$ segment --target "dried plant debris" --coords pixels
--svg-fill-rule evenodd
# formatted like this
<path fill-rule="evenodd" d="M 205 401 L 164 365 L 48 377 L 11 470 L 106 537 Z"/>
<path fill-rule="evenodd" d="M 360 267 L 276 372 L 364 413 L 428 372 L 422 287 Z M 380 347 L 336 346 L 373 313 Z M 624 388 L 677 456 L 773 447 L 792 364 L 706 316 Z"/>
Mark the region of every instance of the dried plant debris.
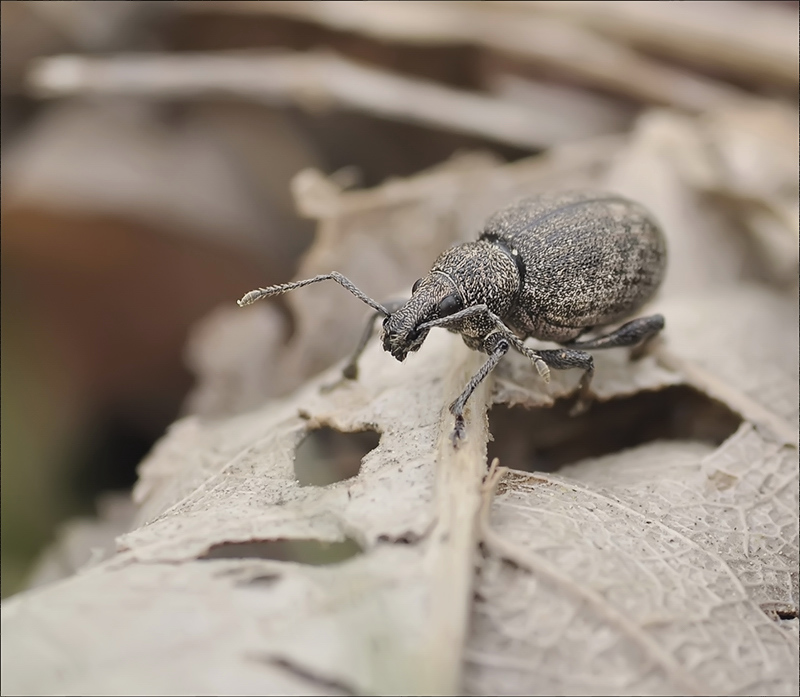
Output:
<path fill-rule="evenodd" d="M 702 2 L 684 3 L 678 6 L 670 6 L 660 3 L 611 1 L 600 4 L 585 0 L 578 1 L 548 0 L 523 3 L 528 11 L 552 14 L 595 30 L 604 35 L 668 58 L 675 58 L 701 68 L 711 68 L 735 79 L 757 82 L 764 81 L 796 91 L 798 82 L 797 49 L 793 42 L 792 8 L 773 3 L 766 6 L 747 2 L 726 3 L 724 13 L 719 12 L 719 6 Z"/>
<path fill-rule="evenodd" d="M 576 122 L 566 121 L 557 114 L 520 101 L 442 86 L 432 81 L 412 78 L 350 60 L 327 51 L 250 56 L 228 55 L 150 55 L 95 59 L 76 56 L 62 56 L 42 60 L 31 73 L 30 85 L 36 96 L 101 95 L 134 96 L 152 99 L 200 99 L 210 95 L 246 99 L 272 106 L 296 105 L 316 113 L 333 109 L 361 112 L 456 133 L 482 137 L 492 142 L 534 150 L 600 132 L 617 132 L 622 121 L 592 117 L 592 111 Z"/>
<path fill-rule="evenodd" d="M 509 7 L 494 3 L 434 1 L 421 3 L 389 2 L 373 5 L 345 2 L 334 5 L 309 2 L 238 2 L 186 3 L 184 8 L 191 13 L 241 13 L 255 15 L 280 16 L 359 34 L 374 40 L 421 45 L 469 45 L 554 72 L 571 80 L 649 105 L 664 105 L 693 112 L 730 105 L 746 98 L 746 93 L 724 83 L 659 62 L 575 23 L 563 20 L 556 15 L 546 16 L 528 11 L 517 3 Z M 785 51 L 776 58 L 784 72 L 791 71 L 792 53 Z M 786 29 L 778 24 L 778 39 L 785 46 Z"/>
<path fill-rule="evenodd" d="M 42 210 L 66 216 L 116 217 L 147 226 L 179 238 L 186 236 L 253 256 L 268 249 L 280 260 L 291 261 L 297 243 L 281 240 L 280 229 L 291 224 L 289 212 L 281 209 L 280 199 L 290 192 L 267 188 L 254 175 L 252 163 L 235 159 L 235 149 L 249 150 L 253 158 L 274 155 L 275 142 L 282 142 L 281 157 L 285 176 L 316 161 L 302 146 L 292 125 L 281 115 L 245 109 L 206 106 L 189 115 L 180 128 L 169 123 L 157 106 L 127 101 L 102 101 L 59 102 L 41 116 L 26 135 L 4 150 L 4 214 L 18 217 L 12 220 L 21 237 Z M 258 190 L 259 197 L 248 196 L 251 188 Z M 292 232 L 303 237 L 295 224 Z"/>
<path fill-rule="evenodd" d="M 467 691 L 474 694 L 790 694 L 797 674 L 797 624 L 771 618 L 761 607 L 797 608 L 796 451 L 767 443 L 747 424 L 717 451 L 682 442 L 653 444 L 562 469 L 560 476 L 512 473 L 502 480 L 485 540 L 488 556 L 480 571 L 467 662 Z"/>
<path fill-rule="evenodd" d="M 672 255 L 668 281 L 652 307 L 668 318 L 663 340 L 637 361 L 622 350 L 596 354 L 595 405 L 581 421 L 565 415 L 579 375 L 555 372 L 548 387 L 521 357 L 509 356 L 469 403 L 465 446 L 452 449 L 448 405 L 484 358 L 447 332 L 432 332 L 421 350 L 400 365 L 371 341 L 356 380 L 326 391 L 339 378 L 340 359 L 356 342 L 365 310 L 334 285 L 311 287 L 286 296 L 287 337 L 260 344 L 272 322 L 238 317 L 279 312 L 269 305 L 217 315 L 194 339 L 204 411 L 178 420 L 142 465 L 135 496 L 140 507 L 134 528 L 117 539 L 118 554 L 60 582 L 3 603 L 3 691 L 20 693 L 209 692 L 224 694 L 707 694 L 788 694 L 796 689 L 798 647 L 797 356 L 796 298 L 763 277 L 730 220 L 730 198 L 706 195 L 715 186 L 733 191 L 720 168 L 706 167 L 702 186 L 670 144 L 676 132 L 709 142 L 705 121 L 660 110 L 643 116 L 629 138 L 603 138 L 505 166 L 483 157 L 460 158 L 430 172 L 363 191 L 347 191 L 309 171 L 295 182 L 300 209 L 318 220 L 318 236 L 297 277 L 338 269 L 378 299 L 406 290 L 443 247 L 474 235 L 494 208 L 534 191 L 595 186 L 642 200 L 663 223 Z M 311 481 L 296 451 L 315 432 L 316 447 L 332 458 L 349 453 L 346 463 Z M 335 447 L 320 433 L 374 433 L 371 443 Z M 503 461 L 484 486 L 490 431 Z M 791 189 L 789 172 L 769 192 Z M 239 400 L 239 385 L 257 386 Z"/>

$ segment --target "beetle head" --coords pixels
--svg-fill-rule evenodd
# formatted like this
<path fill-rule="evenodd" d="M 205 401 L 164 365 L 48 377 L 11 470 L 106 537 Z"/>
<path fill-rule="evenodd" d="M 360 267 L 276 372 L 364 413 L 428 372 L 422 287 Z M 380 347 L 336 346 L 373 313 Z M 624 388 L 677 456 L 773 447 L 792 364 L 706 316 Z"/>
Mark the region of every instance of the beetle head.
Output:
<path fill-rule="evenodd" d="M 462 301 L 458 290 L 446 276 L 438 273 L 431 273 L 414 283 L 412 290 L 412 297 L 399 309 L 385 318 L 383 322 L 383 348 L 399 361 L 403 361 L 409 353 L 420 349 L 430 329 L 419 330 L 420 326 L 427 322 L 462 309 Z"/>
<path fill-rule="evenodd" d="M 415 283 L 412 289 L 412 296 L 407 303 L 384 319 L 383 347 L 399 361 L 403 361 L 409 352 L 418 350 L 427 336 L 429 328 L 419 329 L 427 322 L 453 314 L 467 307 L 483 304 L 500 317 L 504 317 L 511 306 L 519 290 L 521 279 L 519 267 L 511 255 L 490 241 L 481 240 L 451 247 L 440 255 L 429 274 Z M 495 329 L 494 323 L 484 316 L 474 316 L 447 327 L 462 334 L 466 340 L 481 339 Z"/>

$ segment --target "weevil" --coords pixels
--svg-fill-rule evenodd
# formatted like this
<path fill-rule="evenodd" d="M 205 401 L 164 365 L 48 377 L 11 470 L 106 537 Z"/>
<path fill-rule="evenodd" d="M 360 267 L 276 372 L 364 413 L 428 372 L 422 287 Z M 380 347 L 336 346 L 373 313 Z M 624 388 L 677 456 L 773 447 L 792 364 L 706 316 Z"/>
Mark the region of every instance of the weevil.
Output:
<path fill-rule="evenodd" d="M 595 366 L 588 350 L 638 346 L 651 339 L 664 327 L 664 317 L 658 314 L 630 320 L 615 330 L 603 334 L 605 328 L 631 316 L 652 298 L 664 278 L 667 256 L 664 235 L 645 207 L 615 194 L 595 191 L 571 191 L 527 197 L 492 215 L 475 241 L 455 245 L 442 253 L 426 276 L 413 283 L 411 299 L 382 305 L 363 293 L 347 277 L 335 272 L 300 281 L 253 290 L 238 301 L 239 306 L 325 280 L 334 280 L 375 310 L 354 353 L 342 372 L 345 379 L 357 379 L 357 362 L 370 337 L 376 318 L 383 316 L 382 345 L 398 362 L 421 347 L 431 329 L 439 326 L 460 334 L 468 347 L 488 354 L 487 360 L 448 409 L 454 417 L 453 445 L 464 437 L 464 408 L 473 392 L 512 347 L 531 360 L 541 377 L 549 383 L 550 369 L 583 369 L 574 412 L 585 410 Z M 532 349 L 522 343 L 529 337 L 562 345 L 557 349 Z M 578 339 L 589 331 L 600 335 L 584 340 Z"/>

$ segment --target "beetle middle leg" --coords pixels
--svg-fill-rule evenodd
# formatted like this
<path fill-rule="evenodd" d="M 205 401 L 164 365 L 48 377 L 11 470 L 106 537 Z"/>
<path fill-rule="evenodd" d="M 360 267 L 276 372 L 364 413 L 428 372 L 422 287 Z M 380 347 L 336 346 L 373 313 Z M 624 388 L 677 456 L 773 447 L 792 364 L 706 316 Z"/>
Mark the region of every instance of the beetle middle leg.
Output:
<path fill-rule="evenodd" d="M 580 414 L 588 408 L 589 400 L 589 388 L 594 373 L 593 358 L 585 350 L 597 350 L 616 347 L 636 346 L 647 342 L 663 329 L 665 323 L 663 315 L 657 314 L 627 322 L 613 332 L 589 340 L 564 343 L 564 349 L 541 351 L 537 353 L 548 366 L 558 369 L 582 368 L 584 373 L 579 384 L 578 398 L 571 411 L 572 415 Z"/>

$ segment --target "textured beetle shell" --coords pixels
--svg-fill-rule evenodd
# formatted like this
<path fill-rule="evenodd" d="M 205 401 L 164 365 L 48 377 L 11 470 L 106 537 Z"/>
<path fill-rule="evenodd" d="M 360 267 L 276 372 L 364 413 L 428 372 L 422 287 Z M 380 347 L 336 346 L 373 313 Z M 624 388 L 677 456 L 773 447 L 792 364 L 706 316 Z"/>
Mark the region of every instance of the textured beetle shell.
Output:
<path fill-rule="evenodd" d="M 609 193 L 580 191 L 537 196 L 525 199 L 493 215 L 486 225 L 479 239 L 498 239 L 517 252 L 524 265 L 524 279 L 519 292 L 505 318 L 510 327 L 521 335 L 559 342 L 571 341 L 589 328 L 614 323 L 630 315 L 651 299 L 663 279 L 667 256 L 664 236 L 645 208 L 632 201 Z"/>
<path fill-rule="evenodd" d="M 451 247 L 441 254 L 432 267 L 432 274 L 443 273 L 450 282 L 448 292 L 456 291 L 461 297 L 464 308 L 485 303 L 492 312 L 502 317 L 508 315 L 516 299 L 519 286 L 519 276 L 515 261 L 495 244 L 482 240 Z M 481 350 L 484 338 L 496 328 L 494 324 L 487 316 L 477 315 L 462 321 L 449 331 L 460 333 L 470 348 Z"/>

